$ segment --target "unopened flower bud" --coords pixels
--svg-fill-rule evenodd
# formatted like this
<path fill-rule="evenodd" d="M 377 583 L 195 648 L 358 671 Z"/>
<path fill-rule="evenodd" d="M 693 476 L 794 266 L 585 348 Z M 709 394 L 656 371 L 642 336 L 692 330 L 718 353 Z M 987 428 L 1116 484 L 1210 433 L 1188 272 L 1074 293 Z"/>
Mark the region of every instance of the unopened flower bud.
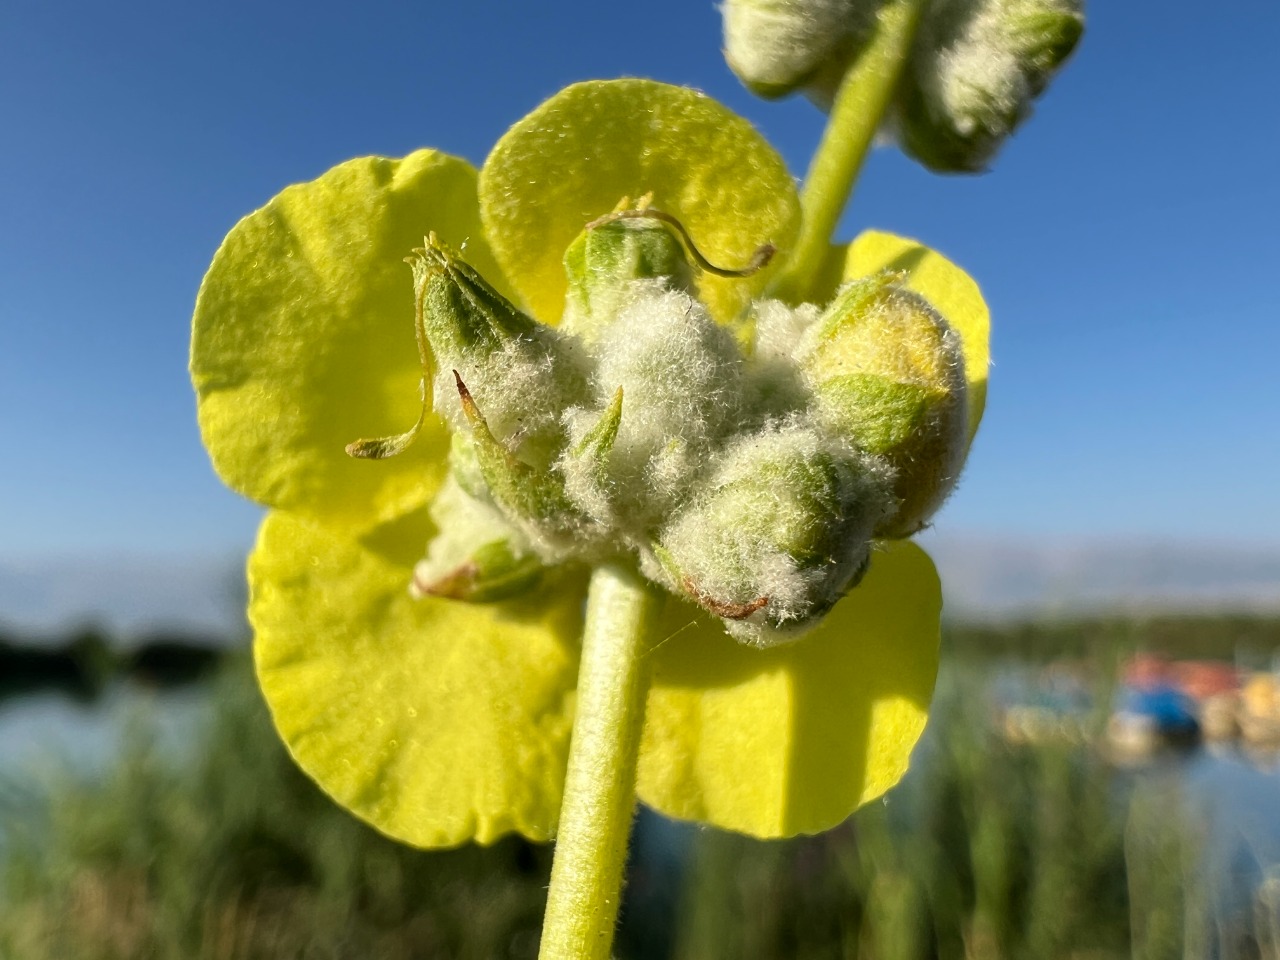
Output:
<path fill-rule="evenodd" d="M 847 284 L 803 339 L 796 355 L 816 397 L 816 412 L 828 430 L 857 444 L 861 449 L 885 460 L 894 470 L 893 492 L 898 507 L 875 528 L 876 537 L 906 537 L 920 529 L 952 490 L 964 460 L 967 443 L 967 395 L 961 339 L 923 297 L 897 284 L 893 274 L 883 274 Z"/>
<path fill-rule="evenodd" d="M 435 409 L 449 419 L 455 431 L 466 426 L 457 402 L 455 370 L 471 385 L 491 431 L 524 460 L 542 468 L 554 461 L 564 437 L 559 418 L 565 408 L 587 397 L 584 363 L 571 339 L 523 314 L 457 255 L 431 238 L 409 261 L 413 267 L 419 324 L 435 358 Z"/>
<path fill-rule="evenodd" d="M 767 646 L 792 638 L 828 611 L 858 579 L 868 562 L 872 532 L 889 510 L 888 473 L 878 461 L 806 424 L 795 422 L 779 428 L 768 428 L 735 441 L 724 453 L 703 493 L 663 531 L 654 552 L 674 588 L 724 620 L 728 632 L 749 645 Z"/>
<path fill-rule="evenodd" d="M 415 596 L 432 596 L 476 602 L 490 602 L 514 596 L 533 587 L 542 575 L 543 565 L 525 538 L 492 506 L 471 496 L 452 478 L 445 483 L 432 505 L 430 513 L 438 532 L 429 545 L 427 557 L 416 565 L 410 589 Z"/>
<path fill-rule="evenodd" d="M 514 340 L 535 336 L 538 323 L 520 311 L 487 282 L 478 272 L 432 236 L 406 260 L 411 266 L 421 329 L 440 363 L 450 365 L 470 351 L 495 352 Z"/>
<path fill-rule="evenodd" d="M 476 401 L 484 408 L 489 429 L 511 451 L 533 466 L 548 467 L 559 453 L 564 437 L 560 420 L 563 410 L 588 398 L 586 361 L 577 342 L 523 314 L 467 263 L 432 236 L 406 260 L 412 266 L 415 295 L 415 329 L 423 372 L 423 408 L 417 424 L 403 435 L 369 440 L 357 440 L 346 448 L 353 457 L 379 459 L 398 454 L 412 443 L 428 414 L 427 382 L 431 382 L 433 407 L 457 431 L 465 430 L 469 421 L 458 404 L 454 370 L 475 385 Z"/>
<path fill-rule="evenodd" d="M 693 272 L 683 245 L 667 222 L 654 216 L 639 216 L 648 211 L 649 197 L 643 197 L 632 211 L 629 199 L 624 198 L 613 213 L 589 225 L 566 249 L 564 264 L 569 283 L 562 329 L 591 341 L 615 318 L 629 296 L 629 286 L 632 281 L 662 279 L 668 286 L 693 294 Z"/>
<path fill-rule="evenodd" d="M 924 165 L 939 172 L 975 172 L 983 170 L 1012 131 L 1031 114 L 1033 100 L 1043 92 L 1053 74 L 1073 50 L 1083 31 L 1083 0 L 934 0 L 923 20 L 898 97 L 896 125 L 903 148 Z"/>
<path fill-rule="evenodd" d="M 830 61 L 838 59 L 843 62 L 850 36 L 858 30 L 859 13 L 873 13 L 877 4 L 856 0 L 726 0 L 722 6 L 725 55 L 730 68 L 753 93 L 768 98 L 783 96 L 805 85 Z"/>

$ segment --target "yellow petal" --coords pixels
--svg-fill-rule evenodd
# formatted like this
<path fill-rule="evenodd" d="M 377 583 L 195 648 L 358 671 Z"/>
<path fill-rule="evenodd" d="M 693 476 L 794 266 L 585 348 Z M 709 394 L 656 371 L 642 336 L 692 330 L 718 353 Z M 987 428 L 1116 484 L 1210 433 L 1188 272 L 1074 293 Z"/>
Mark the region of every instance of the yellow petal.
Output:
<path fill-rule="evenodd" d="M 669 816 L 705 822 L 765 839 L 824 831 L 895 784 L 907 769 L 909 754 L 924 727 L 937 670 L 941 600 L 937 575 L 926 553 L 910 542 L 893 542 L 877 553 L 863 582 L 837 605 L 820 627 L 789 645 L 761 652 L 735 643 L 711 617 L 672 601 L 660 635 L 671 638 L 657 647 L 639 770 L 640 799 Z"/>
<path fill-rule="evenodd" d="M 252 499 L 334 525 L 361 526 L 396 517 L 427 502 L 442 475 L 448 439 L 441 422 L 431 415 L 412 449 L 390 461 L 356 461 L 344 454 L 345 445 L 357 439 L 395 435 L 413 426 L 420 412 L 420 361 L 415 341 L 413 279 L 404 259 L 430 229 L 457 248 L 491 281 L 503 282 L 481 236 L 476 197 L 476 171 L 464 161 L 424 149 L 401 160 L 371 157 L 342 163 L 314 181 L 290 187 L 236 225 L 219 247 L 199 292 L 194 316 L 191 367 L 202 434 L 217 471 L 227 484 Z"/>
<path fill-rule="evenodd" d="M 839 271 L 836 275 L 840 280 L 864 277 L 888 268 L 907 274 L 907 286 L 924 296 L 962 337 L 969 404 L 969 439 L 971 443 L 981 421 L 986 399 L 989 361 L 989 311 L 976 282 L 961 269 L 940 254 L 912 240 L 879 231 L 865 231 L 846 248 L 834 247 L 831 254 Z"/>
<path fill-rule="evenodd" d="M 537 601 L 476 605 L 436 599 L 412 600 L 406 590 L 411 571 L 408 561 L 422 546 L 411 530 L 381 531 L 378 551 L 284 513 L 272 512 L 265 521 L 248 568 L 258 677 L 280 734 L 299 765 L 338 803 L 391 837 L 421 847 L 452 846 L 473 838 L 485 844 L 512 830 L 541 841 L 554 835 L 564 776 L 577 665 L 583 590 L 580 580 L 555 582 Z"/>
<path fill-rule="evenodd" d="M 499 263 L 535 315 L 546 323 L 559 321 L 567 286 L 562 260 L 565 250 L 587 223 L 613 210 L 620 199 L 652 192 L 654 206 L 680 219 L 701 251 L 718 267 L 745 267 L 758 247 L 770 242 L 779 249 L 773 264 L 781 262 L 794 242 L 800 211 L 793 180 L 776 151 L 744 120 L 700 92 L 647 80 L 628 79 L 580 83 L 562 90 L 512 127 L 497 144 L 480 172 L 480 199 L 484 223 Z M 703 299 L 720 322 L 731 322 L 773 271 L 772 266 L 745 280 L 702 275 L 699 279 Z"/>

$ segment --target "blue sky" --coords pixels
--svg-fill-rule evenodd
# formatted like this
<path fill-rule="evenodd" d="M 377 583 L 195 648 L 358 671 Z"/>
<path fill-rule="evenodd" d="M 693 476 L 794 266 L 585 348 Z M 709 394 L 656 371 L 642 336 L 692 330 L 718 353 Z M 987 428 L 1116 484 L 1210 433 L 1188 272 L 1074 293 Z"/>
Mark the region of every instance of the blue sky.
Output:
<path fill-rule="evenodd" d="M 637 74 L 701 87 L 757 123 L 800 175 L 821 131 L 822 115 L 804 101 L 759 102 L 741 89 L 720 58 L 718 15 L 710 2 L 412 3 L 75 4 L 10 0 L 0 10 L 0 492 L 0 558 L 235 552 L 250 543 L 259 511 L 220 486 L 199 443 L 186 367 L 189 316 L 201 275 L 222 236 L 238 219 L 282 188 L 352 156 L 435 146 L 480 162 L 505 127 L 569 81 Z M 1236 0 L 1215 6 L 1095 1 L 1082 47 L 989 174 L 975 178 L 937 178 L 888 148 L 873 154 L 844 223 L 846 237 L 870 225 L 917 237 L 948 254 L 980 280 L 993 311 L 995 361 L 987 416 L 962 487 L 938 519 L 938 527 L 1026 538 L 1133 537 L 1273 543 L 1280 539 L 1280 478 L 1277 187 L 1280 8 L 1268 0 Z"/>

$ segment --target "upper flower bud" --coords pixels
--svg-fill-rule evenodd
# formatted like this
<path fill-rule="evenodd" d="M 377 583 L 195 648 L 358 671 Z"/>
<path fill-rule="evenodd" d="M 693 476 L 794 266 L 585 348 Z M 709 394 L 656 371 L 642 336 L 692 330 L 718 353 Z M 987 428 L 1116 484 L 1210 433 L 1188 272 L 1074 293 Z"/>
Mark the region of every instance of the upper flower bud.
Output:
<path fill-rule="evenodd" d="M 552 463 L 564 438 L 559 417 L 565 408 L 587 396 L 585 361 L 573 340 L 523 314 L 457 255 L 431 237 L 408 261 L 413 267 L 419 335 L 428 341 L 435 360 L 435 408 L 459 430 L 470 422 L 459 404 L 454 370 L 464 379 L 484 414 L 489 428 L 511 451 L 538 468 Z"/>
<path fill-rule="evenodd" d="M 898 96 L 897 129 L 903 148 L 926 166 L 939 172 L 976 172 L 984 169 L 1006 138 L 1030 115 L 1033 100 L 1042 93 L 1055 71 L 1072 52 L 1083 31 L 1083 0 L 934 0 L 924 17 Z"/>
<path fill-rule="evenodd" d="M 589 224 L 565 251 L 564 264 L 569 284 L 562 329 L 591 341 L 617 316 L 628 296 L 628 286 L 635 280 L 660 279 L 672 288 L 694 293 L 693 272 L 683 245 L 671 226 L 656 216 L 648 209 L 649 197 L 643 197 L 632 211 L 629 198 L 624 198 L 613 213 Z"/>
<path fill-rule="evenodd" d="M 830 61 L 841 58 L 858 23 L 859 6 L 864 12 L 874 12 L 875 5 L 857 0 L 727 0 L 722 6 L 725 55 L 729 66 L 748 88 L 762 97 L 780 97 L 806 85 Z"/>
<path fill-rule="evenodd" d="M 724 620 L 728 632 L 745 642 L 764 647 L 792 637 L 826 613 L 858 579 L 868 562 L 872 532 L 890 510 L 887 470 L 876 460 L 798 420 L 783 427 L 769 427 L 735 441 L 718 460 L 714 474 L 701 495 L 663 531 L 654 553 L 674 588 Z"/>
<path fill-rule="evenodd" d="M 953 488 L 965 456 L 967 435 L 967 395 L 961 339 L 921 296 L 898 285 L 894 274 L 883 274 L 848 284 L 806 334 L 796 354 L 815 393 L 817 414 L 830 431 L 850 439 L 865 451 L 884 459 L 896 473 L 892 488 L 898 507 L 875 528 L 876 537 L 908 537 L 923 526 Z"/>

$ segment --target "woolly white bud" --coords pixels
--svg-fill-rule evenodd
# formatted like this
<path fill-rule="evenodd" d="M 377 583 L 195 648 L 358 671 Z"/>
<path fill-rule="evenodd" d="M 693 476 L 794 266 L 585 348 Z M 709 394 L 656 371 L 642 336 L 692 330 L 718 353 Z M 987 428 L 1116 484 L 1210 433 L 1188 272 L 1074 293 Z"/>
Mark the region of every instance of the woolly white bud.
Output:
<path fill-rule="evenodd" d="M 761 647 L 792 639 L 826 613 L 856 581 L 868 561 L 872 531 L 889 511 L 888 471 L 880 462 L 798 420 L 782 426 L 767 428 L 734 441 L 717 461 L 715 473 L 697 499 L 663 530 L 655 551 L 673 587 L 723 619 L 727 630 L 741 641 Z"/>
<path fill-rule="evenodd" d="M 1052 75 L 1073 50 L 1083 30 L 1082 0 L 934 0 L 922 23 L 898 97 L 897 131 L 905 151 L 930 168 L 942 172 L 976 172 L 985 168 L 1003 142 L 1030 113 L 1033 100 L 1043 91 Z"/>
<path fill-rule="evenodd" d="M 874 6 L 858 0 L 726 0 L 722 6 L 725 55 L 729 66 L 748 88 L 762 97 L 779 97 L 802 86 L 830 60 L 836 58 L 846 44 L 857 19 L 859 8 Z"/>
<path fill-rule="evenodd" d="M 590 463 L 591 476 L 570 476 L 585 467 L 568 457 L 560 460 L 569 490 L 584 511 L 624 525 L 628 534 L 641 536 L 678 504 L 701 475 L 711 452 L 738 427 L 742 413 L 742 371 L 744 358 L 730 331 L 715 324 L 703 306 L 686 293 L 665 287 L 661 281 L 632 281 L 627 303 L 601 338 L 596 373 L 597 405 L 569 413 L 570 446 L 579 446 L 621 387 L 625 404 L 602 474 Z M 609 503 L 625 503 L 625 512 L 613 511 Z"/>

